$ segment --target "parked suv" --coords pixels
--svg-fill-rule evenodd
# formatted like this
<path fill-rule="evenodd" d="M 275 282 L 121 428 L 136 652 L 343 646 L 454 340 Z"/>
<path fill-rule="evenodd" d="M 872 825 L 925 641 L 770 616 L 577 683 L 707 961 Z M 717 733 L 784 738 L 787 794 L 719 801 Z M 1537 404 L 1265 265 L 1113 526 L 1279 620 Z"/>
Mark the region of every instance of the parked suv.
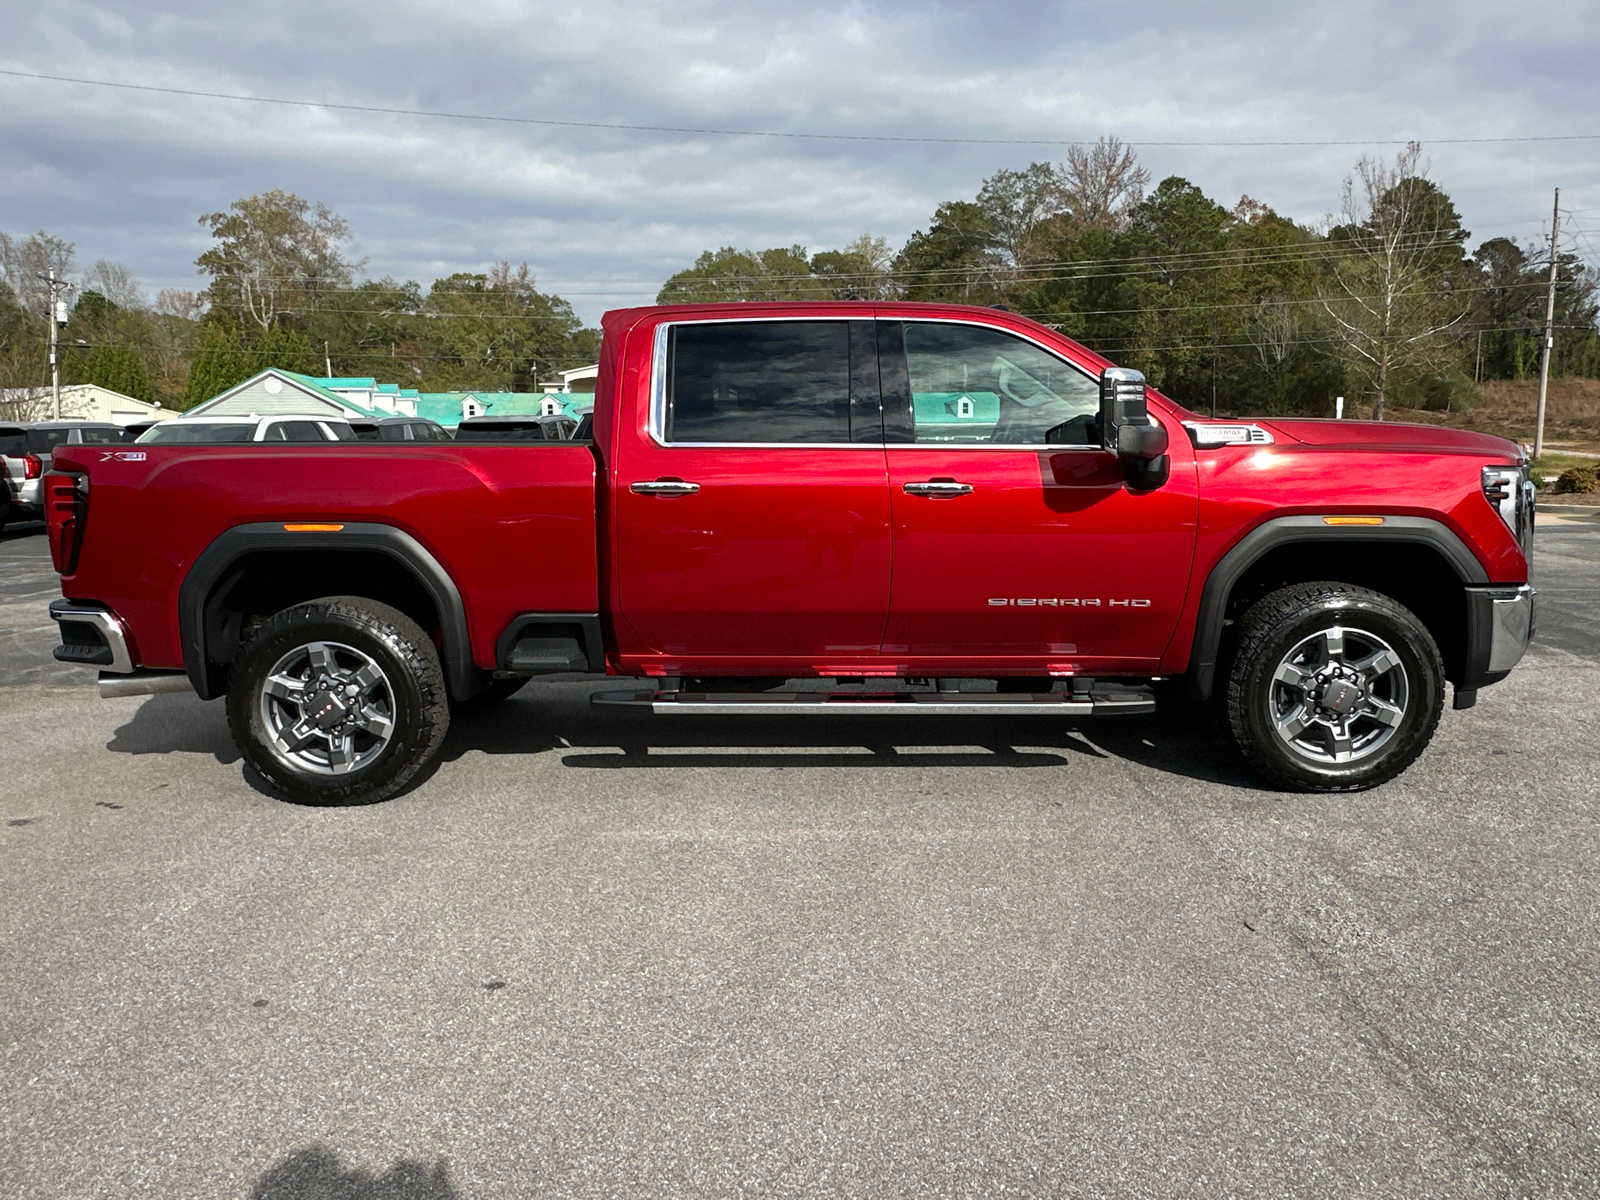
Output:
<path fill-rule="evenodd" d="M 579 423 L 577 419 L 564 415 L 539 416 L 531 415 L 487 416 L 462 420 L 457 427 L 455 440 L 459 442 L 528 442 L 572 440 Z"/>
<path fill-rule="evenodd" d="M 114 424 L 77 421 L 45 421 L 0 424 L 0 459 L 5 495 L 0 497 L 0 527 L 9 521 L 42 519 L 41 479 L 51 469 L 55 448 L 59 445 L 100 444 L 118 443 L 122 440 L 122 428 Z"/>
<path fill-rule="evenodd" d="M 264 442 L 323 442 L 356 440 L 356 434 L 347 420 L 316 415 L 280 415 L 268 417 L 244 417 L 184 418 L 163 422 L 151 427 L 137 439 L 140 444 L 208 444 Z"/>
<path fill-rule="evenodd" d="M 358 419 L 350 422 L 356 438 L 363 441 L 403 441 L 440 442 L 449 440 L 449 435 L 444 428 L 435 422 L 424 418 L 398 416 L 373 419 Z"/>

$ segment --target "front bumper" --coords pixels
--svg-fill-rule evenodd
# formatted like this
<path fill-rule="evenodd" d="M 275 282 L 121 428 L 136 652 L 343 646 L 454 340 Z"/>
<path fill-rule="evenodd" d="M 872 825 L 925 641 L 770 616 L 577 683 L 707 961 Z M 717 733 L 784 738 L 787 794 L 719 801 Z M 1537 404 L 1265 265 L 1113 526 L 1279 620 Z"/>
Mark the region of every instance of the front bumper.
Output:
<path fill-rule="evenodd" d="M 1535 632 L 1535 590 L 1530 584 L 1516 585 L 1475 585 L 1467 588 L 1468 610 L 1468 637 L 1466 669 L 1457 689 L 1457 707 L 1466 707 L 1478 688 L 1502 680 L 1521 660 Z"/>

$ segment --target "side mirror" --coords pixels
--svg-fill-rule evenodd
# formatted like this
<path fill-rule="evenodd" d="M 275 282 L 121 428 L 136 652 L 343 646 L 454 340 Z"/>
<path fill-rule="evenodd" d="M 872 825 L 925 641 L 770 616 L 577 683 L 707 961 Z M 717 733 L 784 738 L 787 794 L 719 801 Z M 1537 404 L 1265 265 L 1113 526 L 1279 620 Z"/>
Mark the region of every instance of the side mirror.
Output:
<path fill-rule="evenodd" d="M 1164 427 L 1149 417 L 1145 377 L 1136 370 L 1112 367 L 1104 370 L 1100 380 L 1100 414 L 1099 423 L 1104 449 L 1116 454 L 1124 463 L 1130 485 L 1143 491 L 1165 484 L 1170 472 L 1170 461 L 1167 455 L 1168 436 Z"/>

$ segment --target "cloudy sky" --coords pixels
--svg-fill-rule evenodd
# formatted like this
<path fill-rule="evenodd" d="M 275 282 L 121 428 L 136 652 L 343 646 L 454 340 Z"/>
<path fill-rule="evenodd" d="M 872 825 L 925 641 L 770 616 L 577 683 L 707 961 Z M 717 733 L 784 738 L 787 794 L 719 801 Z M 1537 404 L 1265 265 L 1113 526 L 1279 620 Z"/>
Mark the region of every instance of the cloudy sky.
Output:
<path fill-rule="evenodd" d="M 1337 205 L 1340 182 L 1360 153 L 1394 154 L 1386 140 L 1419 138 L 1475 237 L 1539 238 L 1549 222 L 1550 188 L 1561 185 L 1570 244 L 1600 263 L 1600 140 L 1449 143 L 1444 140 L 1600 134 L 1600 4 L 1578 2 L 1188 3 L 798 3 L 424 2 L 127 3 L 0 0 L 0 70 L 329 103 L 568 121 L 972 142 L 666 134 L 377 114 L 187 97 L 0 76 L 0 230 L 20 235 L 43 227 L 76 243 L 80 266 L 102 256 L 128 264 L 149 288 L 197 286 L 192 261 L 206 243 L 196 218 L 251 193 L 280 187 L 327 204 L 350 221 L 370 274 L 420 279 L 524 259 L 589 321 L 606 308 L 650 301 L 666 276 L 712 245 L 837 247 L 866 230 L 900 244 L 944 199 L 969 198 L 993 170 L 1062 156 L 1061 142 L 1113 134 L 1134 143 L 1156 178 L 1180 173 L 1229 206 L 1244 192 L 1299 220 L 1314 221 Z M 1162 146 L 1159 142 L 1372 142 L 1369 146 Z"/>

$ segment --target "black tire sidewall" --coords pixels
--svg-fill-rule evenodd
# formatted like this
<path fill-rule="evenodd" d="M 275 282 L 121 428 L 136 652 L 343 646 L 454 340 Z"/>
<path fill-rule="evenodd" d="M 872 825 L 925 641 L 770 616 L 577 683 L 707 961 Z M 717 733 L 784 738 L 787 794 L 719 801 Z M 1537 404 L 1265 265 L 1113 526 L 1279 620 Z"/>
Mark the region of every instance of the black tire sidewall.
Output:
<path fill-rule="evenodd" d="M 1378 785 L 1400 773 L 1427 747 L 1442 711 L 1444 680 L 1439 653 L 1425 627 L 1397 603 L 1375 593 L 1352 591 L 1322 596 L 1292 616 L 1274 622 L 1255 639 L 1246 634 L 1250 652 L 1236 659 L 1230 682 L 1230 715 L 1236 736 L 1249 759 L 1273 779 L 1297 789 L 1323 791 L 1356 790 Z M 1377 754 L 1347 765 L 1321 764 L 1298 756 L 1280 739 L 1271 721 L 1272 674 L 1289 650 L 1310 635 L 1337 624 L 1371 632 L 1388 643 L 1400 659 L 1407 676 L 1408 696 L 1406 711 L 1394 736 Z"/>
<path fill-rule="evenodd" d="M 442 737 L 437 709 L 443 708 L 442 683 L 436 653 L 418 628 L 403 629 L 412 622 L 395 612 L 400 621 L 386 620 L 379 608 L 337 601 L 319 601 L 292 607 L 270 618 L 242 650 L 230 674 L 227 701 L 229 723 L 241 751 L 258 773 L 289 799 L 308 805 L 325 806 L 372 803 L 388 797 L 406 783 L 433 753 Z M 386 675 L 394 703 L 395 733 L 377 760 L 345 775 L 324 775 L 296 769 L 272 754 L 259 706 L 260 686 L 270 669 L 295 648 L 317 640 L 346 644 L 370 656 Z"/>

